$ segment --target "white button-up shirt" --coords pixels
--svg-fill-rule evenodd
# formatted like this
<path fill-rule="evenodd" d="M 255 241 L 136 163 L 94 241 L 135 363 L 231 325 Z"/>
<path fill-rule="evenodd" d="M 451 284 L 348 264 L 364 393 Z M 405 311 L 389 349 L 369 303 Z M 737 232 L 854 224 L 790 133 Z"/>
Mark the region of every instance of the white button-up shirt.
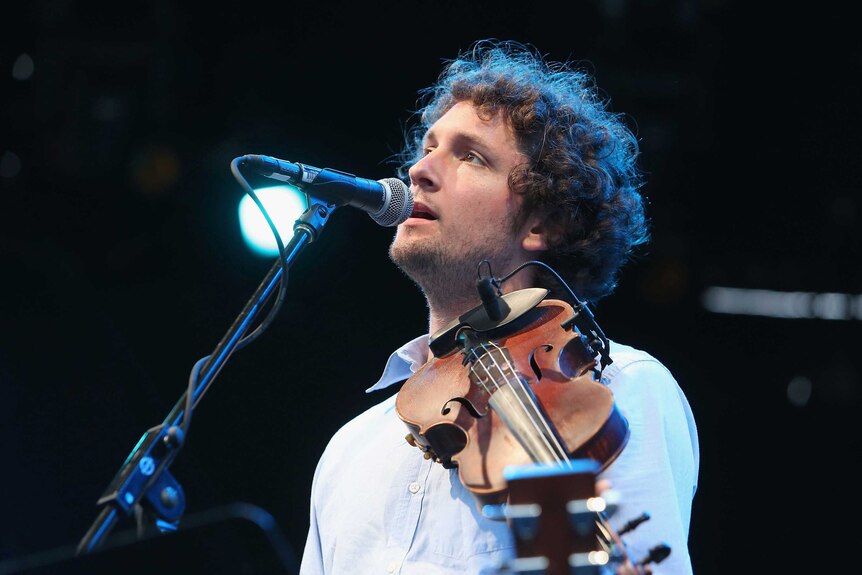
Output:
<path fill-rule="evenodd" d="M 483 518 L 473 494 L 462 485 L 456 469 L 448 469 L 423 456 L 423 452 L 406 442 L 407 427 L 395 411 L 395 394 L 346 423 L 331 439 L 316 468 L 311 493 L 310 527 L 300 569 L 300 575 L 365 575 L 389 573 L 404 575 L 494 575 L 515 553 L 514 541 L 506 523 Z M 603 371 L 602 380 L 613 392 L 617 407 L 628 420 L 631 436 L 624 450 L 598 478 L 607 478 L 623 500 L 610 522 L 615 529 L 646 511 L 651 519 L 623 537 L 630 557 L 636 561 L 646 556 L 650 548 L 663 542 L 671 547 L 671 556 L 653 567 L 655 575 L 692 573 L 687 543 L 692 500 L 696 489 L 699 457 L 696 426 L 688 401 L 670 372 L 651 355 L 611 341 L 610 349 L 613 362 Z M 366 391 L 377 391 L 404 380 L 424 363 L 428 355 L 427 334 L 405 344 L 391 355 L 380 380 Z"/>

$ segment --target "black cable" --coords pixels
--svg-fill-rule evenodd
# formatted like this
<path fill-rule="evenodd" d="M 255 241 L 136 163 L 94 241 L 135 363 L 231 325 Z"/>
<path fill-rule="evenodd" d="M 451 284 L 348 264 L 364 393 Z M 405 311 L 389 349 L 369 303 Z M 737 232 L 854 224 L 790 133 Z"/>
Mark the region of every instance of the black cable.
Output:
<path fill-rule="evenodd" d="M 528 266 L 541 266 L 551 273 L 570 295 L 572 305 L 576 315 L 570 320 L 580 325 L 584 325 L 595 339 L 589 343 L 594 344 L 598 343 L 601 347 L 600 353 L 602 357 L 602 369 L 613 361 L 609 354 L 609 340 L 598 325 L 588 305 L 580 300 L 571 288 L 553 268 L 541 261 L 531 260 L 520 265 L 503 277 L 498 279 L 491 276 L 491 282 L 499 289 L 500 285 Z M 586 320 L 583 319 L 582 313 L 586 316 Z M 488 260 L 483 260 L 480 266 Z M 576 318 L 580 318 L 579 322 Z"/>
<path fill-rule="evenodd" d="M 585 305 L 577 296 L 571 288 L 553 268 L 543 262 L 535 260 L 531 260 L 522 264 L 506 275 L 499 279 L 495 278 L 493 280 L 496 285 L 500 285 L 528 266 L 533 265 L 541 266 L 551 273 L 556 279 L 566 290 L 569 294 L 575 307 L 584 307 Z"/>
<path fill-rule="evenodd" d="M 287 256 L 283 242 L 277 228 L 251 186 L 239 171 L 238 164 L 242 157 L 234 159 L 231 163 L 231 170 L 235 177 L 245 189 L 246 192 L 256 204 L 263 215 L 275 238 L 279 253 L 279 259 L 282 270 L 282 275 L 279 281 L 279 291 L 275 302 L 267 315 L 255 329 L 237 343 L 237 350 L 242 349 L 256 339 L 261 333 L 267 329 L 274 319 L 285 298 L 288 275 Z"/>
<path fill-rule="evenodd" d="M 237 342 L 236 351 L 242 349 L 251 343 L 265 331 L 272 323 L 282 305 L 285 298 L 288 273 L 287 258 L 284 245 L 277 228 L 252 187 L 240 172 L 238 165 L 241 158 L 235 158 L 230 165 L 232 174 L 255 203 L 263 215 L 275 238 L 279 253 L 279 259 L 283 274 L 279 280 L 279 290 L 275 301 L 268 313 L 256 328 Z M 188 434 L 193 408 L 193 396 L 203 364 L 212 357 L 207 355 L 196 362 L 190 373 L 181 428 L 184 438 Z"/>

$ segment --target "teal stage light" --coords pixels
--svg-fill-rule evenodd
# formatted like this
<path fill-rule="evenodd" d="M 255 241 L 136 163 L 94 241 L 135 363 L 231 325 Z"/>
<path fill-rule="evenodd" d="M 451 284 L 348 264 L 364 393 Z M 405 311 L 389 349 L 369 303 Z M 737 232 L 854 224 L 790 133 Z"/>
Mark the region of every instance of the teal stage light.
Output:
<path fill-rule="evenodd" d="M 307 200 L 305 194 L 295 187 L 284 185 L 255 189 L 255 194 L 263 205 L 285 245 L 289 242 L 293 234 L 293 226 L 295 222 L 307 208 Z M 278 255 L 278 249 L 275 237 L 262 212 L 250 196 L 245 194 L 239 202 L 238 211 L 241 232 L 247 247 L 257 255 L 269 257 Z"/>

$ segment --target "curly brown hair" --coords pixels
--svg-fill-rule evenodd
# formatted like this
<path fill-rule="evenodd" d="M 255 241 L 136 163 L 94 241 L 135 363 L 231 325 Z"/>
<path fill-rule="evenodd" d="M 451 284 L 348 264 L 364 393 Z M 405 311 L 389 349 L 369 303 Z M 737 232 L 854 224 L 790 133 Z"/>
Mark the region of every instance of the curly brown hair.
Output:
<path fill-rule="evenodd" d="M 538 258 L 559 273 L 581 299 L 594 302 L 614 292 L 620 268 L 631 257 L 634 247 L 648 241 L 649 235 L 642 194 L 643 176 L 637 165 L 638 142 L 621 115 L 609 112 L 607 102 L 601 100 L 591 75 L 561 62 L 548 62 L 532 48 L 513 41 L 481 40 L 445 65 L 436 84 L 419 92 L 419 122 L 406 132 L 398 173 L 404 179 L 410 166 L 421 158 L 423 137 L 429 128 L 457 102 L 470 101 L 483 118 L 503 113 L 514 132 L 520 151 L 529 158 L 529 163 L 515 168 L 508 179 L 510 188 L 523 197 L 522 207 L 514 222 L 517 229 L 531 213 L 540 212 L 549 224 L 549 249 Z M 541 283 L 553 293 L 563 293 L 555 282 L 543 271 L 538 274 Z"/>

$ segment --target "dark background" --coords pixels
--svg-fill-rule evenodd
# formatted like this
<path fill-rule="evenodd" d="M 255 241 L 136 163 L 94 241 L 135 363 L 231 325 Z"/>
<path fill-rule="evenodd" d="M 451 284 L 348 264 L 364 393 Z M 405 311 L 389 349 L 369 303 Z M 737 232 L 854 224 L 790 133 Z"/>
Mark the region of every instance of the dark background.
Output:
<path fill-rule="evenodd" d="M 860 295 L 860 79 L 862 51 L 852 16 L 826 2 L 772 11 L 724 1 L 590 1 L 562 4 L 447 2 L 194 5 L 164 1 L 123 4 L 36 1 L 3 8 L 0 62 L 0 173 L 0 442 L 0 560 L 79 542 L 97 514 L 96 501 L 142 433 L 162 421 L 184 390 L 193 363 L 213 350 L 273 263 L 245 249 L 235 210 L 243 191 L 228 169 L 232 158 L 255 152 L 375 178 L 388 177 L 419 90 L 434 81 L 443 61 L 482 37 L 530 42 L 552 59 L 574 61 L 594 72 L 614 111 L 627 113 L 641 140 L 653 241 L 624 272 L 618 291 L 595 309 L 608 336 L 654 353 L 673 371 L 690 400 L 699 425 L 702 460 L 689 544 L 697 574 L 809 567 L 822 571 L 852 563 L 845 524 L 859 511 L 855 467 L 859 461 L 861 295 L 844 319 L 784 319 L 710 313 L 701 302 L 709 286 Z M 189 514 L 234 502 L 249 502 L 271 512 L 298 555 L 305 539 L 311 473 L 328 438 L 343 422 L 384 397 L 365 394 L 392 350 L 427 327 L 421 294 L 387 260 L 392 230 L 376 226 L 364 213 L 347 208 L 336 211 L 320 239 L 303 252 L 291 271 L 286 302 L 268 331 L 229 361 L 196 411 L 187 443 L 171 469 L 187 493 Z M 20 54 L 31 56 L 35 72 L 25 80 L 12 77 Z M 789 401 L 793 380 L 811 385 L 808 401 Z"/>

